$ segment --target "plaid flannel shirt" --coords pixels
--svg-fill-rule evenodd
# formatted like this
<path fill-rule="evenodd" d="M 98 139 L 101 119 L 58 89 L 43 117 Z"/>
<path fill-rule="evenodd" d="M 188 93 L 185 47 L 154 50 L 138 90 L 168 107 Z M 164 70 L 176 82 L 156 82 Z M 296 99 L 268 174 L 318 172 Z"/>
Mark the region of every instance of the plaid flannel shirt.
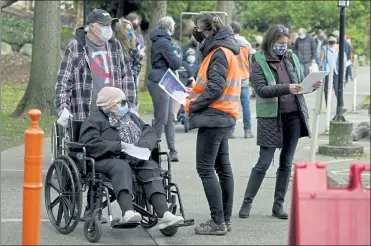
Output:
<path fill-rule="evenodd" d="M 80 37 L 76 36 L 76 38 L 71 40 L 64 54 L 57 77 L 55 106 L 58 115 L 62 112 L 63 108 L 67 108 L 73 116 L 73 120 L 84 120 L 90 113 L 90 108 L 92 97 L 93 86 L 88 54 L 88 49 L 85 44 L 85 36 L 80 34 Z M 109 86 L 119 88 L 123 90 L 127 98 L 129 110 L 136 111 L 137 97 L 136 86 L 130 66 L 130 62 L 124 57 L 121 45 L 118 40 L 112 38 L 106 45 L 109 61 L 109 65 L 111 76 Z"/>

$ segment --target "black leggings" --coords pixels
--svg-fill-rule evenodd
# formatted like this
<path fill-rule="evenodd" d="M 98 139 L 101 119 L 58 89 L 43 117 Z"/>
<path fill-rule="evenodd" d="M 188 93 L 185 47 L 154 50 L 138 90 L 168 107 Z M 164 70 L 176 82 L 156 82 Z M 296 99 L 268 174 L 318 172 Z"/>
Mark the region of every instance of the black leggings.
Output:
<path fill-rule="evenodd" d="M 198 131 L 196 153 L 196 166 L 198 174 L 202 181 L 204 189 L 209 205 L 213 221 L 218 224 L 225 222 L 230 222 L 233 204 L 234 184 L 234 180 L 229 157 L 228 135 L 232 127 L 228 127 L 226 128 L 200 128 Z M 215 174 L 215 170 L 218 175 L 219 181 Z"/>

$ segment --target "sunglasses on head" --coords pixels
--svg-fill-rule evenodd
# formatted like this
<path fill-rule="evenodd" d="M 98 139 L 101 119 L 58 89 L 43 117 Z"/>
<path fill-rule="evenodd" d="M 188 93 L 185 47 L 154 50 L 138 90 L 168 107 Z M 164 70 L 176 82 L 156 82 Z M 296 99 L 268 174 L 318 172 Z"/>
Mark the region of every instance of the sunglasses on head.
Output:
<path fill-rule="evenodd" d="M 278 27 L 277 30 L 277 32 L 285 34 L 289 34 L 289 28 L 283 27 Z"/>

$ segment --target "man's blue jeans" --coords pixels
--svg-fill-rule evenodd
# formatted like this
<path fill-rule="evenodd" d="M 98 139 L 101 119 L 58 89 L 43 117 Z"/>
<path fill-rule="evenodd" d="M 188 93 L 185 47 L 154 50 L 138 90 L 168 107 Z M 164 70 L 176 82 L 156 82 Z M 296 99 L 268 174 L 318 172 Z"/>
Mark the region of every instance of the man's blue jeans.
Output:
<path fill-rule="evenodd" d="M 250 104 L 249 87 L 247 86 L 241 88 L 241 93 L 240 97 L 243 114 L 243 118 L 244 130 L 250 130 L 251 128 L 251 117 Z"/>

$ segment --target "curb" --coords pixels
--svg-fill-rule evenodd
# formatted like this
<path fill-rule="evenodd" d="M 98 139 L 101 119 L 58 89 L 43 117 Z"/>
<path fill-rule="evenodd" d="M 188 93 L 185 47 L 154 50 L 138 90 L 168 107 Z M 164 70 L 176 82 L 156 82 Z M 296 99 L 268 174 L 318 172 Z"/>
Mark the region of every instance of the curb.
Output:
<path fill-rule="evenodd" d="M 334 187 L 344 187 L 348 186 L 348 182 L 344 179 L 335 174 L 330 171 L 327 172 L 328 181 L 328 185 Z"/>

